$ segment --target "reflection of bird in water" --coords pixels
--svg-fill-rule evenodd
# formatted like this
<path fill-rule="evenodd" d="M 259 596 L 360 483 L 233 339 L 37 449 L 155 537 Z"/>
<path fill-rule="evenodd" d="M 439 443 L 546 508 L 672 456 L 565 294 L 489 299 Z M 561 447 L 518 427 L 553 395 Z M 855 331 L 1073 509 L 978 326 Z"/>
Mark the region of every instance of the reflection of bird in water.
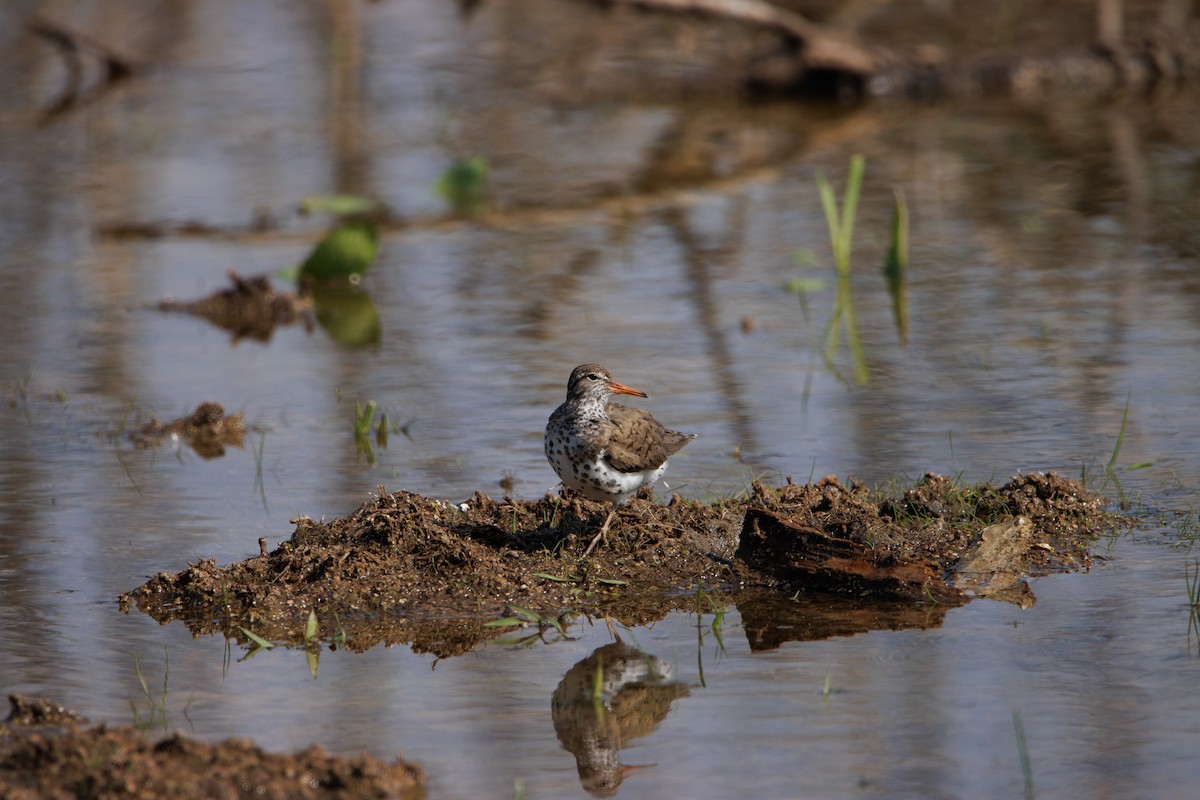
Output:
<path fill-rule="evenodd" d="M 672 682 L 671 668 L 659 659 L 619 641 L 599 648 L 567 671 L 552 695 L 552 717 L 557 735 L 564 748 L 575 755 L 581 786 L 595 796 L 612 796 L 628 772 L 639 767 L 621 765 L 618 752 L 631 741 L 652 732 L 667 715 L 672 701 L 688 692 L 686 685 Z"/>

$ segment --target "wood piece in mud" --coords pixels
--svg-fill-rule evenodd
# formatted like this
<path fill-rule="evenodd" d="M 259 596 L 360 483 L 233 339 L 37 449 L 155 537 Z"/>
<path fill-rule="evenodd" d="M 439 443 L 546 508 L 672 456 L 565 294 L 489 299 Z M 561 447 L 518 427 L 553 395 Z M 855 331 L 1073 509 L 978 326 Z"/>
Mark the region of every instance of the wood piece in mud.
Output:
<path fill-rule="evenodd" d="M 1036 600 L 1024 579 L 1028 570 L 1030 549 L 1037 547 L 1051 547 L 1039 540 L 1031 520 L 1022 515 L 1009 520 L 991 525 L 980 531 L 954 567 L 952 581 L 955 586 L 973 591 L 977 594 L 1013 602 L 1023 607 L 1033 606 Z"/>
<path fill-rule="evenodd" d="M 831 536 L 818 528 L 798 524 L 770 511 L 752 508 L 746 512 L 736 557 L 764 576 L 809 590 L 850 594 L 888 599 L 931 600 L 939 602 L 962 602 L 966 599 L 963 591 L 946 583 L 933 563 L 928 561 L 898 559 L 851 540 Z"/>

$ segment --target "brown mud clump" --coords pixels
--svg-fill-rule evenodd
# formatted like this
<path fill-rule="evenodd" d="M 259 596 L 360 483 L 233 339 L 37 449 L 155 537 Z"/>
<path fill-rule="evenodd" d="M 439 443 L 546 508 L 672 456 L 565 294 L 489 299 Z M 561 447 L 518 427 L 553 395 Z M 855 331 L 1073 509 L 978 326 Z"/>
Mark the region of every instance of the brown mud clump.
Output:
<path fill-rule="evenodd" d="M 276 290 L 266 275 L 244 277 L 233 271 L 228 271 L 230 286 L 209 296 L 192 301 L 179 301 L 169 298 L 160 301 L 157 307 L 159 311 L 187 313 L 207 320 L 212 324 L 230 332 L 235 342 L 245 337 L 264 342 L 270 340 L 277 326 L 291 325 L 301 321 L 310 332 L 313 328 L 311 294 L 306 291 L 294 292 Z"/>
<path fill-rule="evenodd" d="M 154 448 L 175 439 L 184 442 L 203 458 L 210 459 L 224 456 L 226 446 L 242 448 L 246 428 L 243 412 L 226 415 L 223 405 L 213 402 L 205 402 L 200 404 L 192 414 L 166 423 L 153 420 L 130 431 L 129 438 L 139 448 Z"/>
<path fill-rule="evenodd" d="M 702 601 L 733 600 L 761 610 L 764 621 L 786 613 L 772 597 L 790 599 L 793 613 L 804 596 L 843 600 L 854 606 L 846 626 L 813 625 L 832 634 L 863 630 L 861 607 L 868 602 L 885 627 L 937 624 L 944 610 L 981 594 L 1032 604 L 1024 576 L 1087 567 L 1090 542 L 1120 521 L 1078 482 L 1052 474 L 1019 476 L 1003 486 L 958 486 L 942 476 L 929 475 L 898 496 L 884 497 L 856 482 L 848 487 L 830 477 L 811 485 L 753 486 L 748 497 L 702 504 L 675 496 L 664 506 L 641 496 L 619 510 L 605 542 L 586 558 L 581 557 L 608 508 L 576 497 L 547 496 L 536 501 L 494 500 L 481 494 L 457 504 L 404 492 L 380 495 L 346 517 L 325 522 L 299 517 L 291 538 L 253 558 L 223 567 L 206 558 L 176 574 L 162 573 L 120 598 L 124 610 L 133 605 L 161 622 L 183 620 L 195 635 L 217 633 L 247 643 L 246 631 L 273 642 L 312 647 L 314 618 L 320 641 L 354 650 L 400 642 L 444 657 L 463 653 L 498 634 L 497 618 L 552 634 L 575 616 L 612 618 L 626 624 L 646 624 L 676 609 L 696 610 Z M 776 635 L 762 629 L 764 643 Z"/>
<path fill-rule="evenodd" d="M 141 799 L 205 797 L 215 799 L 252 797 L 277 800 L 335 798 L 343 799 L 389 797 L 415 799 L 426 797 L 422 768 L 397 760 L 389 764 L 366 754 L 353 758 L 337 758 L 314 746 L 291 755 L 270 754 L 247 742 L 232 739 L 213 745 L 175 734 L 155 742 L 133 727 L 87 726 L 84 720 L 45 701 L 32 701 L 10 694 L 11 715 L 0 726 L 0 796 L 14 800 L 52 800 L 81 797 L 113 797 Z"/>

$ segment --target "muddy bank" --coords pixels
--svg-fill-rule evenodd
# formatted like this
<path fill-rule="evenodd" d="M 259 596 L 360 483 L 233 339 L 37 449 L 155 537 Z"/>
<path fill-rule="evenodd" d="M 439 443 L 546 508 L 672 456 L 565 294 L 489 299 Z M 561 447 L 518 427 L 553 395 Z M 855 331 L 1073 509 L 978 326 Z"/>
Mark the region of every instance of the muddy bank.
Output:
<path fill-rule="evenodd" d="M 0 796 L 14 800 L 90 797 L 153 798 L 308 798 L 425 798 L 424 775 L 421 768 L 398 759 L 389 764 L 366 754 L 355 758 L 335 758 L 316 745 L 292 755 L 268 753 L 248 742 L 232 739 L 213 746 L 175 733 L 155 743 L 133 727 L 90 726 L 75 714 L 45 701 L 30 701 L 11 694 L 9 718 L 0 725 Z"/>
<path fill-rule="evenodd" d="M 548 496 L 536 501 L 495 500 L 479 494 L 459 504 L 403 492 L 379 495 L 346 517 L 321 523 L 301 516 L 290 539 L 256 557 L 223 567 L 206 558 L 176 574 L 163 572 L 119 598 L 124 611 L 134 606 L 161 622 L 182 620 L 196 635 L 218 633 L 247 643 L 246 630 L 271 642 L 312 646 L 317 641 L 354 650 L 399 643 L 446 657 L 464 652 L 504 630 L 488 623 L 504 617 L 553 634 L 578 617 L 608 617 L 628 625 L 651 623 L 675 609 L 695 610 L 702 595 L 708 603 L 732 602 L 735 594 L 758 590 L 785 597 L 812 592 L 854 603 L 889 604 L 903 612 L 921 607 L 912 624 L 929 624 L 928 607 L 943 611 L 979 594 L 1007 595 L 1025 605 L 1034 601 L 1022 577 L 1088 566 L 1090 542 L 1119 521 L 1104 510 L 1104 500 L 1074 481 L 1052 474 L 1017 477 L 1003 486 L 956 486 L 947 478 L 930 474 L 902 493 L 888 496 L 829 477 L 813 485 L 770 487 L 755 482 L 749 497 L 702 504 L 674 497 L 664 505 L 639 497 L 620 511 L 605 541 L 587 560 L 581 556 L 607 509 L 579 498 Z"/>

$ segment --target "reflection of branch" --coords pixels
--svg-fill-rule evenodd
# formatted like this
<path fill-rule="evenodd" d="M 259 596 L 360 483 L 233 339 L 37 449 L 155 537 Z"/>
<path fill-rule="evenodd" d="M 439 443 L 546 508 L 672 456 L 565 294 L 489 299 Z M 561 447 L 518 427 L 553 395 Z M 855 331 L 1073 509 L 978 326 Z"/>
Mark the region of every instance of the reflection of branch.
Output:
<path fill-rule="evenodd" d="M 1157 25 L 1138 38 L 1125 30 L 1122 0 L 1097 0 L 1096 46 L 1092 48 L 1041 55 L 976 56 L 964 59 L 930 60 L 925 53 L 900 54 L 861 42 L 851 32 L 817 24 L 796 13 L 774 6 L 764 0 L 619 0 L 634 7 L 677 14 L 689 14 L 736 21 L 774 31 L 795 46 L 752 67 L 751 82 L 765 89 L 791 90 L 808 83 L 817 75 L 839 74 L 859 84 L 866 93 L 892 95 L 957 95 L 1041 93 L 1057 86 L 1104 91 L 1118 84 L 1130 87 L 1151 85 L 1158 80 L 1200 76 L 1200 49 L 1188 26 L 1190 8 L 1187 0 L 1163 0 Z M 834 83 L 841 94 L 844 83 Z"/>
<path fill-rule="evenodd" d="M 804 46 L 800 58 L 806 68 L 839 71 L 865 78 L 877 69 L 877 56 L 850 35 L 828 29 L 814 23 L 799 14 L 770 4 L 761 0 L 626 0 L 635 6 L 650 9 L 690 13 L 734 20 L 775 30 Z"/>
<path fill-rule="evenodd" d="M 27 24 L 30 31 L 55 46 L 63 58 L 67 73 L 63 89 L 56 100 L 45 109 L 45 115 L 49 117 L 66 110 L 78 104 L 88 93 L 83 86 L 83 68 L 80 54 L 89 54 L 99 60 L 103 67 L 103 73 L 100 81 L 92 91 L 93 94 L 133 74 L 135 66 L 133 61 L 117 53 L 107 45 L 85 34 L 67 28 L 51 21 L 35 18 Z"/>

